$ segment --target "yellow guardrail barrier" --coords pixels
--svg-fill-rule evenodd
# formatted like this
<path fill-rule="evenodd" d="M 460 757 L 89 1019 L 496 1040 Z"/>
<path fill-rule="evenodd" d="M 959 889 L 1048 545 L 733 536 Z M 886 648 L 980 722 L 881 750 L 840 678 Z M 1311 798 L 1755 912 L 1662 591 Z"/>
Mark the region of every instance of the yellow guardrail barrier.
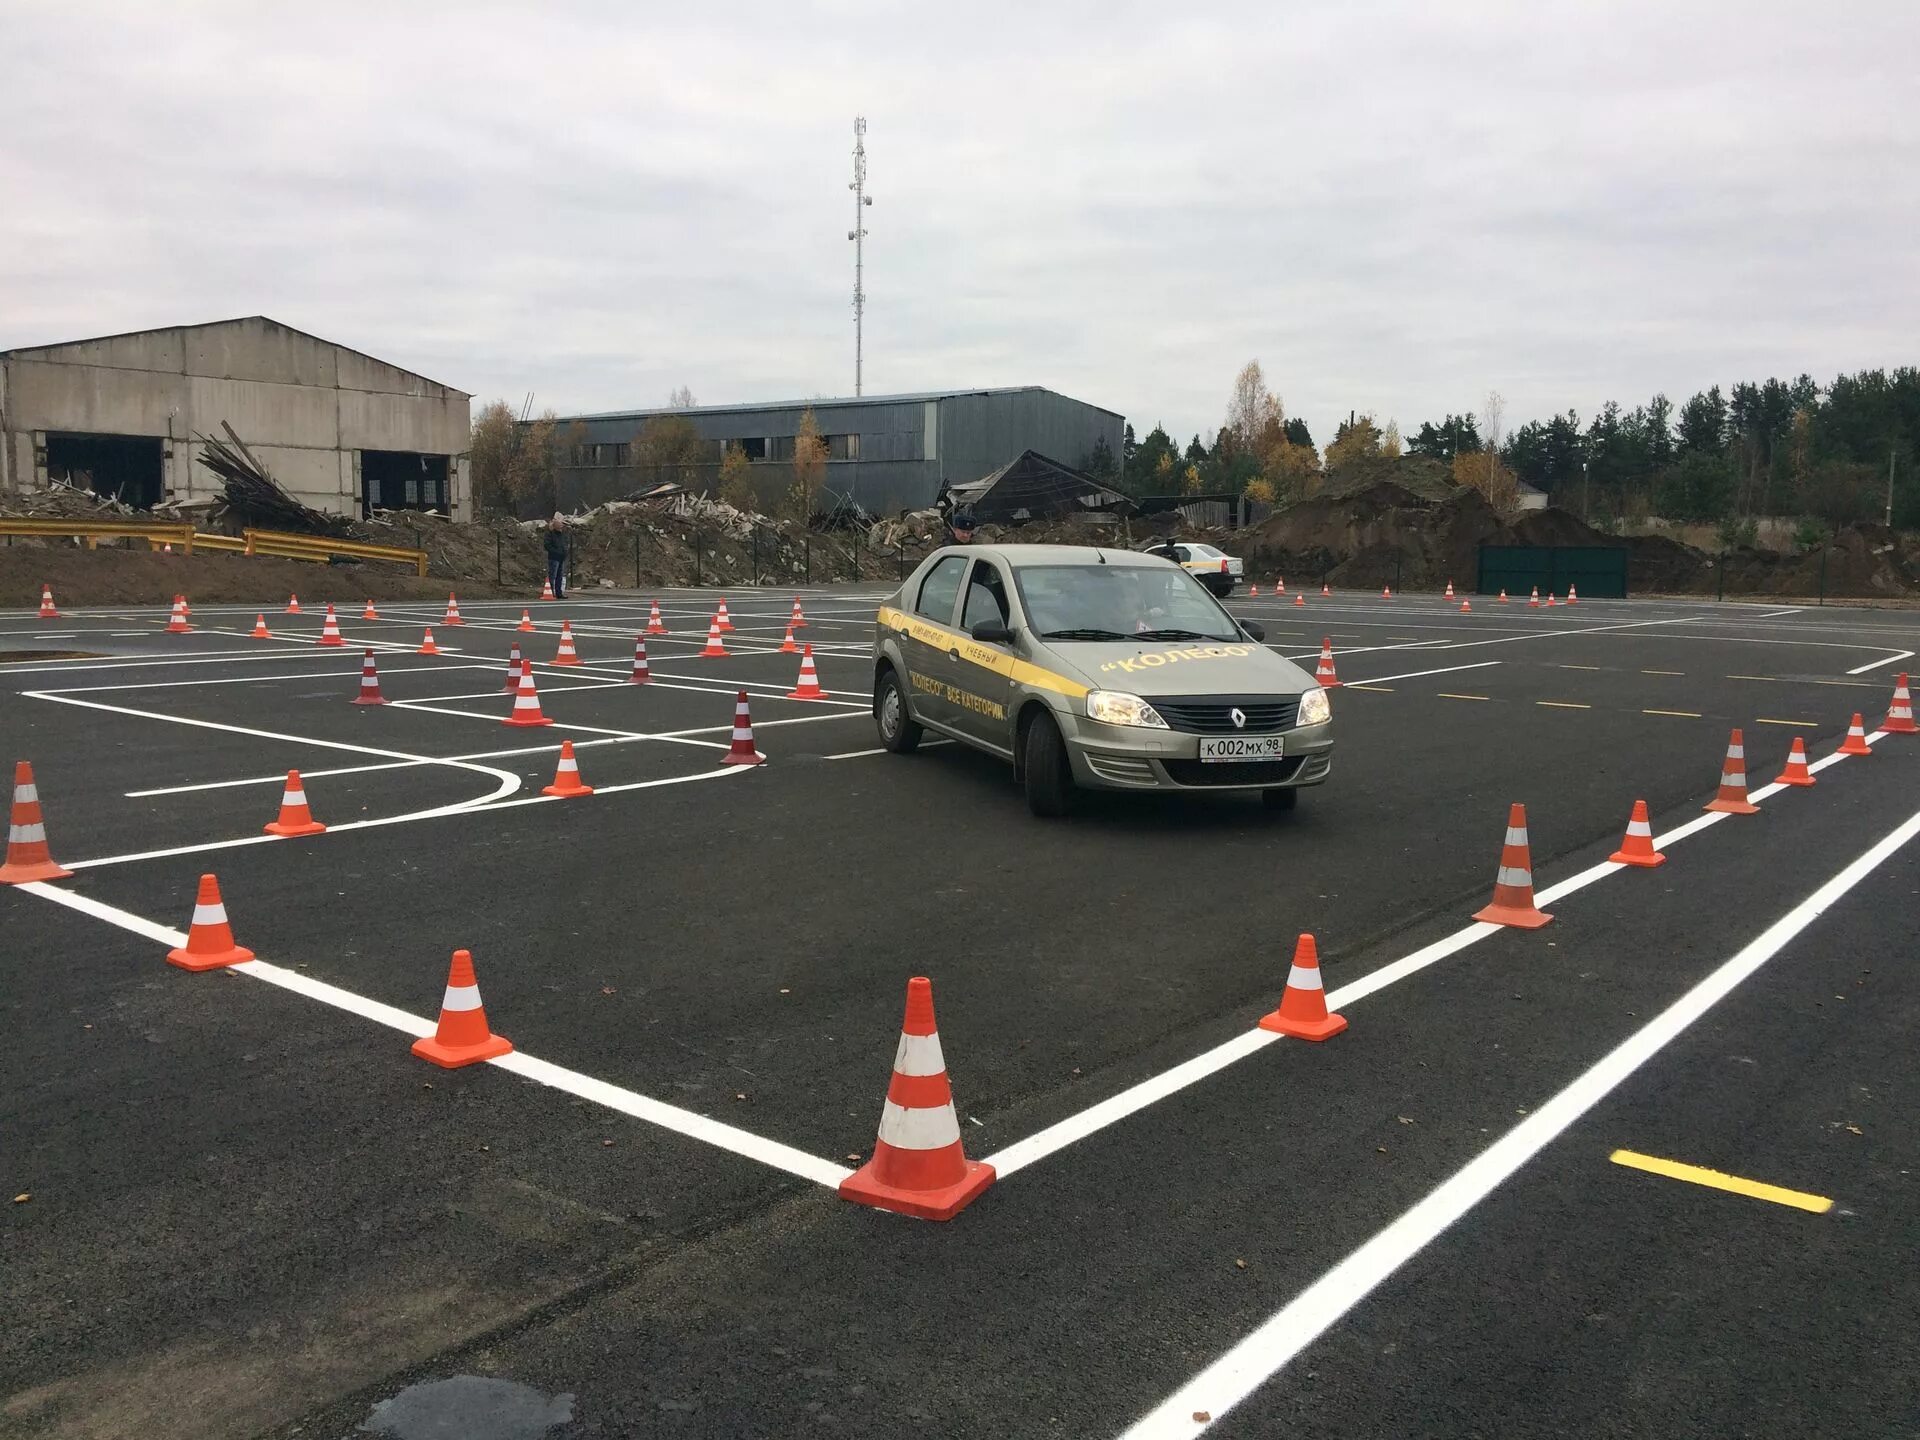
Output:
<path fill-rule="evenodd" d="M 418 575 L 424 577 L 427 573 L 428 554 L 422 550 L 382 545 L 325 537 L 247 528 L 243 532 L 246 553 L 271 555 L 325 563 L 335 555 L 413 565 Z"/>
<path fill-rule="evenodd" d="M 0 537 L 73 538 L 83 540 L 89 550 L 96 548 L 100 539 L 127 538 L 145 539 L 153 550 L 169 544 L 188 554 L 195 549 L 265 555 L 325 563 L 337 555 L 413 566 L 420 577 L 427 574 L 428 557 L 424 550 L 359 542 L 336 538 L 247 528 L 240 537 L 195 532 L 191 523 L 175 523 L 67 518 L 0 518 Z"/>
<path fill-rule="evenodd" d="M 194 537 L 194 546 L 195 550 L 246 553 L 247 545 L 244 539 L 222 534 L 197 532 Z"/>
<path fill-rule="evenodd" d="M 156 550 L 169 543 L 188 553 L 192 551 L 196 537 L 191 523 L 172 523 L 131 520 L 96 520 L 73 518 L 9 518 L 0 518 L 0 536 L 74 538 L 83 540 L 88 549 L 95 549 L 100 539 L 134 538 L 147 540 L 150 548 Z"/>

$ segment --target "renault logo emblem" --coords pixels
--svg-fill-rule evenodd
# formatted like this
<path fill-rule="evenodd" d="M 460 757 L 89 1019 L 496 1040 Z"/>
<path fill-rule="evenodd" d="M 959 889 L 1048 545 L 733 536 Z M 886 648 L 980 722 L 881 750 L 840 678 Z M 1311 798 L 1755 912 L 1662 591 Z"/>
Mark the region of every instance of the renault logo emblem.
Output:
<path fill-rule="evenodd" d="M 1229 717 L 1236 729 L 1244 729 L 1247 722 L 1247 715 L 1240 709 L 1235 707 L 1230 709 Z"/>

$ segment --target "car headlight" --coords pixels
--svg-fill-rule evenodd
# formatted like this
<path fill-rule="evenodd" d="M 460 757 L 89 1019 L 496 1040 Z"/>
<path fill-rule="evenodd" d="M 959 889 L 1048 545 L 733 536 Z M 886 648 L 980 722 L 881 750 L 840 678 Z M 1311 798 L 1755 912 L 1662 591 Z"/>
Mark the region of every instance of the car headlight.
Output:
<path fill-rule="evenodd" d="M 1091 720 L 1114 725 L 1167 729 L 1167 724 L 1152 706 L 1140 697 L 1127 693 L 1093 690 L 1086 697 L 1086 714 Z"/>
<path fill-rule="evenodd" d="M 1304 692 L 1299 703 L 1296 723 L 1302 727 L 1327 723 L 1331 717 L 1330 697 L 1324 688 L 1316 688 Z"/>

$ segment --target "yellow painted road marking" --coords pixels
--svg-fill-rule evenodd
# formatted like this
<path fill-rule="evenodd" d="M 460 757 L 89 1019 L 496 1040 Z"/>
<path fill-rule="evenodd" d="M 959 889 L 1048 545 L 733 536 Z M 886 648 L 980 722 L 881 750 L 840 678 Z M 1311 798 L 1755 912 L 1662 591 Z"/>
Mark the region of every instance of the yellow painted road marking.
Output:
<path fill-rule="evenodd" d="M 1762 718 L 1757 719 L 1756 723 L 1798 727 L 1805 728 L 1817 728 L 1819 722 L 1814 722 L 1786 719 Z"/>
<path fill-rule="evenodd" d="M 1392 687 L 1350 682 L 1346 682 L 1342 688 L 1353 690 L 1364 690 L 1385 693 L 1392 693 Z"/>
<path fill-rule="evenodd" d="M 1559 664 L 1553 668 L 1560 668 L 1572 670 L 1591 671 L 1602 671 L 1605 667 L 1586 665 L 1564 664 Z"/>
<path fill-rule="evenodd" d="M 1559 702 L 1543 700 L 1534 702 L 1538 705 L 1553 708 L 1589 709 L 1593 707 L 1587 704 L 1574 702 Z"/>
<path fill-rule="evenodd" d="M 1676 676 L 1684 675 L 1685 672 L 1681 672 L 1664 670 L 1642 669 L 1640 673 L 1651 675 Z"/>
<path fill-rule="evenodd" d="M 1702 718 L 1700 712 L 1686 712 L 1673 710 L 1651 709 L 1643 709 L 1643 714 L 1666 716 L 1681 718 Z"/>
<path fill-rule="evenodd" d="M 1482 695 L 1461 694 L 1449 692 L 1438 692 L 1438 698 L 1451 698 L 1460 700 L 1479 701 L 1488 701 L 1490 697 Z"/>
<path fill-rule="evenodd" d="M 1614 1163 L 1670 1178 L 1793 1207 L 1818 1214 L 1829 1212 L 1834 1203 L 1830 1198 L 1750 1180 L 1709 1169 L 1620 1149 L 1613 1151 L 1609 1158 Z"/>

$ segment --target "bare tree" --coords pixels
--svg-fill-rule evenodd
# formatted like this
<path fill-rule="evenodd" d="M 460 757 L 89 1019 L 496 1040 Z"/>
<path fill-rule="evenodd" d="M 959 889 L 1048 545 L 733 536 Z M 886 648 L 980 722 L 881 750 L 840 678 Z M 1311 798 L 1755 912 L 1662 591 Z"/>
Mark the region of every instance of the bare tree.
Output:
<path fill-rule="evenodd" d="M 1269 440 L 1272 432 L 1284 425 L 1282 402 L 1267 389 L 1259 360 L 1248 361 L 1236 378 L 1226 417 L 1226 427 L 1242 454 L 1259 455 Z"/>
<path fill-rule="evenodd" d="M 683 384 L 672 391 L 669 397 L 668 404 L 670 408 L 681 409 L 687 409 L 696 408 L 698 403 L 696 398 L 690 388 Z"/>
<path fill-rule="evenodd" d="M 1486 477 L 1484 489 L 1491 502 L 1508 487 L 1500 478 L 1498 460 L 1503 434 L 1504 398 L 1497 390 L 1489 390 L 1484 402 L 1481 431 L 1486 458 L 1485 469 Z"/>

